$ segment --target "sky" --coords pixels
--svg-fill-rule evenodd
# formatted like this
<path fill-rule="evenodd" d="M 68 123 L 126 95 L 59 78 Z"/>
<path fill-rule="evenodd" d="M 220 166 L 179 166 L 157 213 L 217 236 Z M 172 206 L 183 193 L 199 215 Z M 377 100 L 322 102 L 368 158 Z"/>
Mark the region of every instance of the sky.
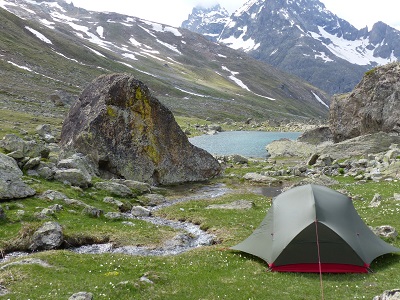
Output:
<path fill-rule="evenodd" d="M 246 0 L 114 0 L 110 1 L 102 0 L 67 0 L 67 2 L 73 2 L 75 6 L 81 7 L 90 10 L 116 12 L 149 20 L 177 27 L 186 19 L 196 5 L 208 7 L 214 4 L 218 3 L 223 7 L 227 9 L 229 13 L 233 13 L 237 9 L 247 2 Z M 360 29 L 366 26 L 371 29 L 373 24 L 378 21 L 382 21 L 391 26 L 400 30 L 400 0 L 319 0 L 325 4 L 326 8 L 341 18 L 344 19 L 357 28 Z"/>

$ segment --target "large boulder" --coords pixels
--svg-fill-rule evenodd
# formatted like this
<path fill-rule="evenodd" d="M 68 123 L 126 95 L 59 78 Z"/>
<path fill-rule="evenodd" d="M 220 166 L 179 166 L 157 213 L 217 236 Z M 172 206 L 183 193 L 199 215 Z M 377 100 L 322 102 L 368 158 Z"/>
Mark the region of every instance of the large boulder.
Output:
<path fill-rule="evenodd" d="M 24 198 L 35 195 L 36 191 L 31 188 L 26 184 L 22 181 L 22 177 L 23 173 L 19 168 L 15 160 L 7 155 L 0 153 L 0 200 L 11 199 Z"/>
<path fill-rule="evenodd" d="M 187 137 L 177 124 L 171 112 L 154 97 L 143 83 L 131 76 L 123 74 L 113 74 L 99 77 L 84 90 L 78 100 L 71 109 L 63 125 L 61 136 L 61 146 L 64 157 L 68 157 L 74 153 L 82 153 L 87 156 L 97 169 L 101 176 L 135 180 L 152 184 L 169 184 L 182 182 L 206 180 L 219 174 L 221 170 L 219 163 L 207 152 L 190 144 Z"/>
<path fill-rule="evenodd" d="M 62 244 L 63 240 L 63 232 L 62 228 L 60 224 L 56 222 L 45 222 L 41 227 L 37 229 L 33 235 L 32 239 L 32 243 L 29 248 L 34 251 L 41 250 L 49 250 L 56 249 Z"/>
<path fill-rule="evenodd" d="M 361 81 L 351 93 L 340 95 L 335 95 L 332 99 L 330 107 L 330 119 L 329 121 L 335 142 L 341 141 L 366 134 L 375 133 L 380 131 L 389 133 L 393 132 L 400 133 L 400 83 L 399 79 L 400 75 L 400 63 L 396 62 L 384 66 L 378 67 L 366 73 Z"/>

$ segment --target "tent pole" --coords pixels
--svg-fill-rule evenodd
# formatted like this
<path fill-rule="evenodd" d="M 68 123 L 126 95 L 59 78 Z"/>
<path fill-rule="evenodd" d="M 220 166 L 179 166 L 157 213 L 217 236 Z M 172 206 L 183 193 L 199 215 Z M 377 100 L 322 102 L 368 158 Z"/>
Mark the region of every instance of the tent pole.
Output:
<path fill-rule="evenodd" d="M 315 222 L 316 236 L 316 240 L 318 257 L 318 261 L 320 280 L 321 298 L 323 300 L 324 300 L 324 292 L 322 276 L 322 269 L 321 258 L 319 241 L 318 228 L 318 221 L 316 218 Z"/>

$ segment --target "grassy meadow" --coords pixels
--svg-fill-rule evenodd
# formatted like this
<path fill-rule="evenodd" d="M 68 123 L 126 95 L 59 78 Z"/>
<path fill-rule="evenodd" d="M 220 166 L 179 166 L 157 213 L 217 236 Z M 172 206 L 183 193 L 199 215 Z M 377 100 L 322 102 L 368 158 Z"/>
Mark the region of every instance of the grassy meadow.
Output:
<path fill-rule="evenodd" d="M 250 163 L 247 168 L 235 164 L 225 171 L 225 175 L 206 183 L 175 187 L 165 187 L 160 190 L 168 199 L 185 196 L 203 185 L 223 183 L 232 191 L 220 197 L 179 203 L 156 211 L 155 215 L 173 220 L 188 221 L 199 225 L 204 230 L 215 235 L 215 244 L 196 248 L 181 254 L 172 256 L 133 256 L 121 254 L 78 254 L 66 249 L 34 253 L 27 257 L 16 258 L 7 262 L 0 263 L 0 287 L 7 289 L 9 293 L 4 295 L 0 299 L 67 299 L 73 294 L 81 291 L 92 292 L 95 299 L 297 299 L 365 299 L 371 299 L 389 289 L 400 288 L 400 254 L 390 254 L 378 258 L 371 264 L 372 274 L 322 274 L 322 290 L 319 274 L 283 273 L 269 272 L 267 263 L 253 256 L 228 249 L 252 233 L 264 217 L 271 204 L 271 198 L 255 192 L 258 187 L 240 179 L 245 172 L 261 171 L 268 163 Z M 26 248 L 33 232 L 46 221 L 57 221 L 63 226 L 65 242 L 71 244 L 98 243 L 111 242 L 117 245 L 140 245 L 156 247 L 178 234 L 177 230 L 162 226 L 156 226 L 140 220 L 132 219 L 128 225 L 122 220 L 109 220 L 103 216 L 96 218 L 82 213 L 82 208 L 56 200 L 52 201 L 40 198 L 39 194 L 49 189 L 60 191 L 72 199 L 76 199 L 107 212 L 118 211 L 116 206 L 102 201 L 108 194 L 91 188 L 81 190 L 56 182 L 25 176 L 25 180 L 38 192 L 37 196 L 28 199 L 0 202 L 6 214 L 6 219 L 0 221 L 0 252 L 4 253 Z M 393 194 L 400 192 L 400 181 L 356 182 L 351 177 L 335 177 L 339 184 L 331 188 L 345 190 L 353 196 L 355 207 L 368 226 L 390 225 L 400 230 L 400 202 L 393 201 Z M 244 199 L 253 201 L 253 208 L 246 210 L 206 209 L 211 204 L 222 204 Z M 44 208 L 59 203 L 64 208 L 43 221 L 34 216 Z M 37 264 L 10 264 L 10 262 L 21 261 L 27 258 L 44 260 L 48 266 Z M 380 193 L 383 199 L 381 206 L 372 208 L 368 205 L 375 193 Z M 137 205 L 141 198 L 123 198 L 113 197 L 130 205 Z M 400 248 L 400 239 L 386 241 Z M 25 130 L 31 132 L 33 126 L 28 119 Z M 7 130 L 13 133 L 14 127 L 10 126 Z M 59 125 L 58 120 L 47 120 Z"/>

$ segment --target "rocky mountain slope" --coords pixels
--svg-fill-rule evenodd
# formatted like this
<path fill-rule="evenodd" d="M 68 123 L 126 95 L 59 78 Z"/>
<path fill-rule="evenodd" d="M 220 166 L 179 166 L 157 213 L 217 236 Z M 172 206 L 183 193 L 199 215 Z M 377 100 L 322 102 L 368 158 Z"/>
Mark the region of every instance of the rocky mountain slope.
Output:
<path fill-rule="evenodd" d="M 228 18 L 223 14 L 220 19 L 208 17 L 214 14 L 216 10 L 221 11 L 219 7 L 205 11 L 194 9 L 188 20 L 182 23 L 182 27 L 204 34 L 209 39 L 225 44 L 234 49 L 239 49 L 249 54 L 256 59 L 266 62 L 280 69 L 299 76 L 316 86 L 331 94 L 351 91 L 361 79 L 364 72 L 376 66 L 395 61 L 400 58 L 400 32 L 382 22 L 376 23 L 371 29 L 365 28 L 358 30 L 348 22 L 340 18 L 325 8 L 324 4 L 317 0 L 250 0 Z M 218 28 L 223 29 L 217 33 Z M 222 28 L 221 23 L 226 24 Z"/>
<path fill-rule="evenodd" d="M 87 11 L 61 0 L 36 1 L 20 0 L 2 0 L 0 4 L 0 66 L 0 101 L 3 109 L 33 112 L 50 115 L 63 115 L 86 85 L 99 75 L 118 72 L 132 74 L 148 85 L 154 95 L 176 114 L 223 120 L 227 118 L 242 120 L 251 117 L 257 119 L 297 119 L 326 117 L 328 110 L 328 95 L 304 81 L 260 62 L 239 51 L 209 41 L 201 35 L 182 29 L 115 13 L 103 13 Z"/>
<path fill-rule="evenodd" d="M 400 84 L 399 80 L 400 76 L 400 63 L 393 63 L 387 65 L 375 68 L 365 74 L 362 80 L 351 93 L 334 96 L 332 102 L 329 121 L 335 142 L 338 142 L 363 135 L 380 132 L 385 132 L 397 135 L 400 133 Z"/>

